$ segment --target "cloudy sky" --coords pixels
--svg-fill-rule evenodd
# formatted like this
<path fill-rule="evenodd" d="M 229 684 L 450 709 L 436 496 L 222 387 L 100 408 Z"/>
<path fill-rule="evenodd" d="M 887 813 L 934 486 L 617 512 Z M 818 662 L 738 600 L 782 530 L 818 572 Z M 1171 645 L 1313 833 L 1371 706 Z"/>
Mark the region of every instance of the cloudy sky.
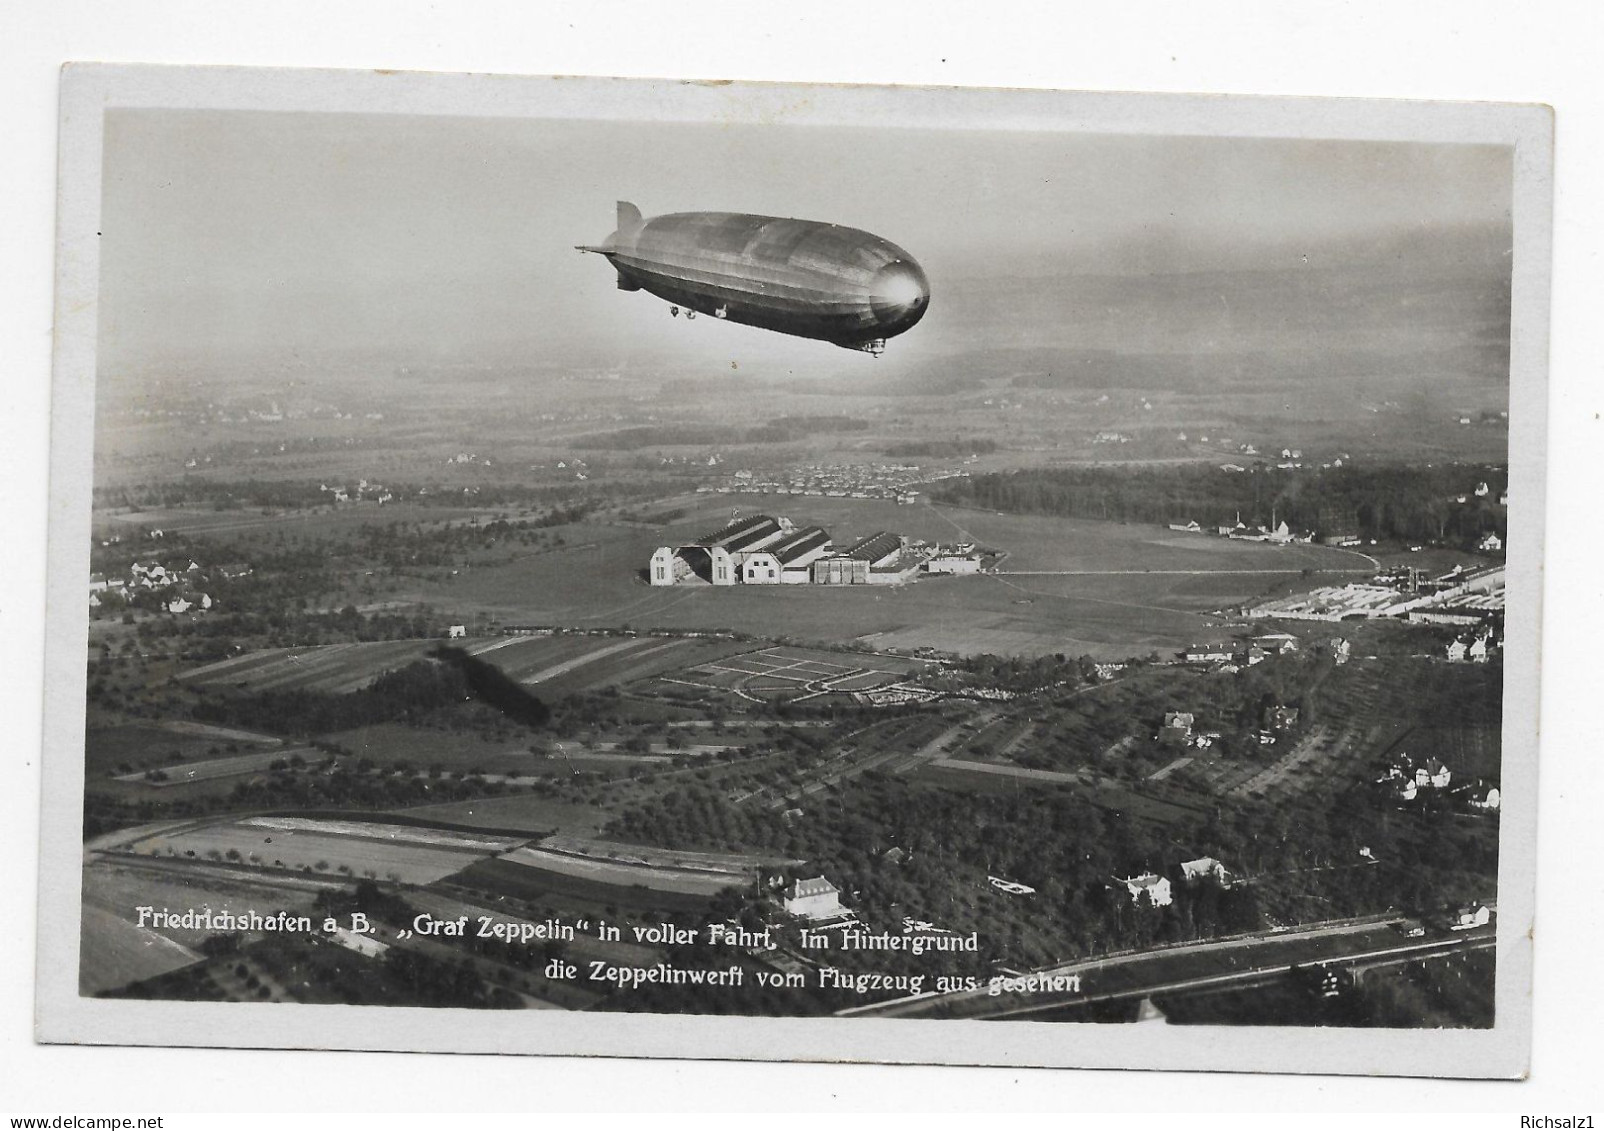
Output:
<path fill-rule="evenodd" d="M 214 111 L 116 111 L 107 115 L 102 228 L 101 366 L 113 369 L 200 358 L 230 363 L 370 359 L 376 364 L 541 362 L 608 367 L 655 358 L 681 364 L 703 353 L 786 367 L 843 363 L 837 349 L 737 326 L 687 327 L 648 294 L 617 292 L 607 263 L 572 250 L 613 230 L 615 199 L 631 199 L 647 214 L 702 209 L 798 216 L 864 228 L 908 248 L 932 278 L 931 315 L 906 338 L 912 358 L 962 344 L 963 302 L 995 280 L 1041 279 L 1043 288 L 1073 288 L 1076 276 L 1140 276 L 1224 270 L 1297 271 L 1377 262 L 1422 273 L 1481 267 L 1508 236 L 1511 165 L 1507 149 L 1475 146 L 737 125 L 693 125 Z M 1004 315 L 991 331 L 1002 341 L 1026 333 Z M 1495 233 L 1493 241 L 1461 238 L 1464 231 Z"/>

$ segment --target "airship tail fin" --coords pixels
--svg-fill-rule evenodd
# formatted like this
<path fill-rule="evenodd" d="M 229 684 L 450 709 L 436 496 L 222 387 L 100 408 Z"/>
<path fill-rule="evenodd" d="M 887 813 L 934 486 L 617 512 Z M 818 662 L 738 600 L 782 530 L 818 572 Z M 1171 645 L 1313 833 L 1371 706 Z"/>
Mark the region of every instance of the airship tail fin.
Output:
<path fill-rule="evenodd" d="M 631 236 L 643 226 L 643 216 L 637 206 L 627 201 L 617 201 L 617 237 Z"/>

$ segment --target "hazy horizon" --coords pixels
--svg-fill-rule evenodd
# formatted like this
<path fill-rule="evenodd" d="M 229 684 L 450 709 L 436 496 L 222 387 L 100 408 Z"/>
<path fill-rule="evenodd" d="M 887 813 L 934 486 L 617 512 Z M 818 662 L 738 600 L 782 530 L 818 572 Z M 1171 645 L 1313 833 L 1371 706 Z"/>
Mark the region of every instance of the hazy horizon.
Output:
<path fill-rule="evenodd" d="M 1172 351 L 1273 348 L 1276 341 L 1363 341 L 1411 351 L 1485 340 L 1507 316 L 1512 152 L 1497 146 L 778 126 L 437 118 L 341 114 L 144 110 L 107 113 L 102 234 L 100 365 L 103 373 L 187 365 L 318 366 L 336 358 L 376 365 L 559 365 L 628 370 L 635 365 L 738 365 L 744 373 L 897 376 L 989 345 Z M 612 231 L 615 199 L 631 199 L 647 214 L 701 209 L 803 216 L 867 229 L 907 247 L 932 277 L 931 315 L 877 360 L 744 327 L 673 321 L 659 299 L 616 291 L 608 264 L 572 250 Z M 1421 322 L 1419 294 L 1441 308 Z M 1175 277 L 1198 276 L 1199 294 Z"/>

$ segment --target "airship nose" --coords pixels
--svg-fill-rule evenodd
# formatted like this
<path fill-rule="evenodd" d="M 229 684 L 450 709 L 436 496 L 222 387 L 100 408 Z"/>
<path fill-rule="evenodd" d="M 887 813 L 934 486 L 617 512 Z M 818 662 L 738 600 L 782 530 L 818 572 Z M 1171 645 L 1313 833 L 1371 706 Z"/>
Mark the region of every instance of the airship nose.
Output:
<path fill-rule="evenodd" d="M 910 260 L 898 260 L 881 268 L 870 282 L 869 291 L 870 306 L 878 322 L 882 327 L 898 332 L 913 326 L 923 315 L 930 298 L 928 281 L 921 268 Z"/>

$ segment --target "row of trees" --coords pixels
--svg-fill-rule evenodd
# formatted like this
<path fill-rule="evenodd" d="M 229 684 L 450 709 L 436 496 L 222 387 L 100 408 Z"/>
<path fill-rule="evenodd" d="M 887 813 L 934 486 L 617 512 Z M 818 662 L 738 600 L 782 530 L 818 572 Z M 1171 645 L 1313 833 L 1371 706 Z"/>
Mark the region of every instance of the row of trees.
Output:
<path fill-rule="evenodd" d="M 1295 530 L 1348 532 L 1378 539 L 1468 541 L 1490 530 L 1505 531 L 1505 517 L 1495 501 L 1505 479 L 1505 470 L 1465 465 L 1422 466 L 1391 465 L 1285 470 L 1260 464 L 1247 473 L 1227 472 L 1209 464 L 1164 467 L 1096 466 L 1032 469 L 947 480 L 931 488 L 937 501 L 1011 512 L 1160 524 L 1194 519 L 1205 526 L 1233 522 L 1238 514 L 1247 525 L 1269 524 L 1272 516 Z M 1489 495 L 1479 499 L 1472 492 L 1482 482 L 1489 483 Z"/>

